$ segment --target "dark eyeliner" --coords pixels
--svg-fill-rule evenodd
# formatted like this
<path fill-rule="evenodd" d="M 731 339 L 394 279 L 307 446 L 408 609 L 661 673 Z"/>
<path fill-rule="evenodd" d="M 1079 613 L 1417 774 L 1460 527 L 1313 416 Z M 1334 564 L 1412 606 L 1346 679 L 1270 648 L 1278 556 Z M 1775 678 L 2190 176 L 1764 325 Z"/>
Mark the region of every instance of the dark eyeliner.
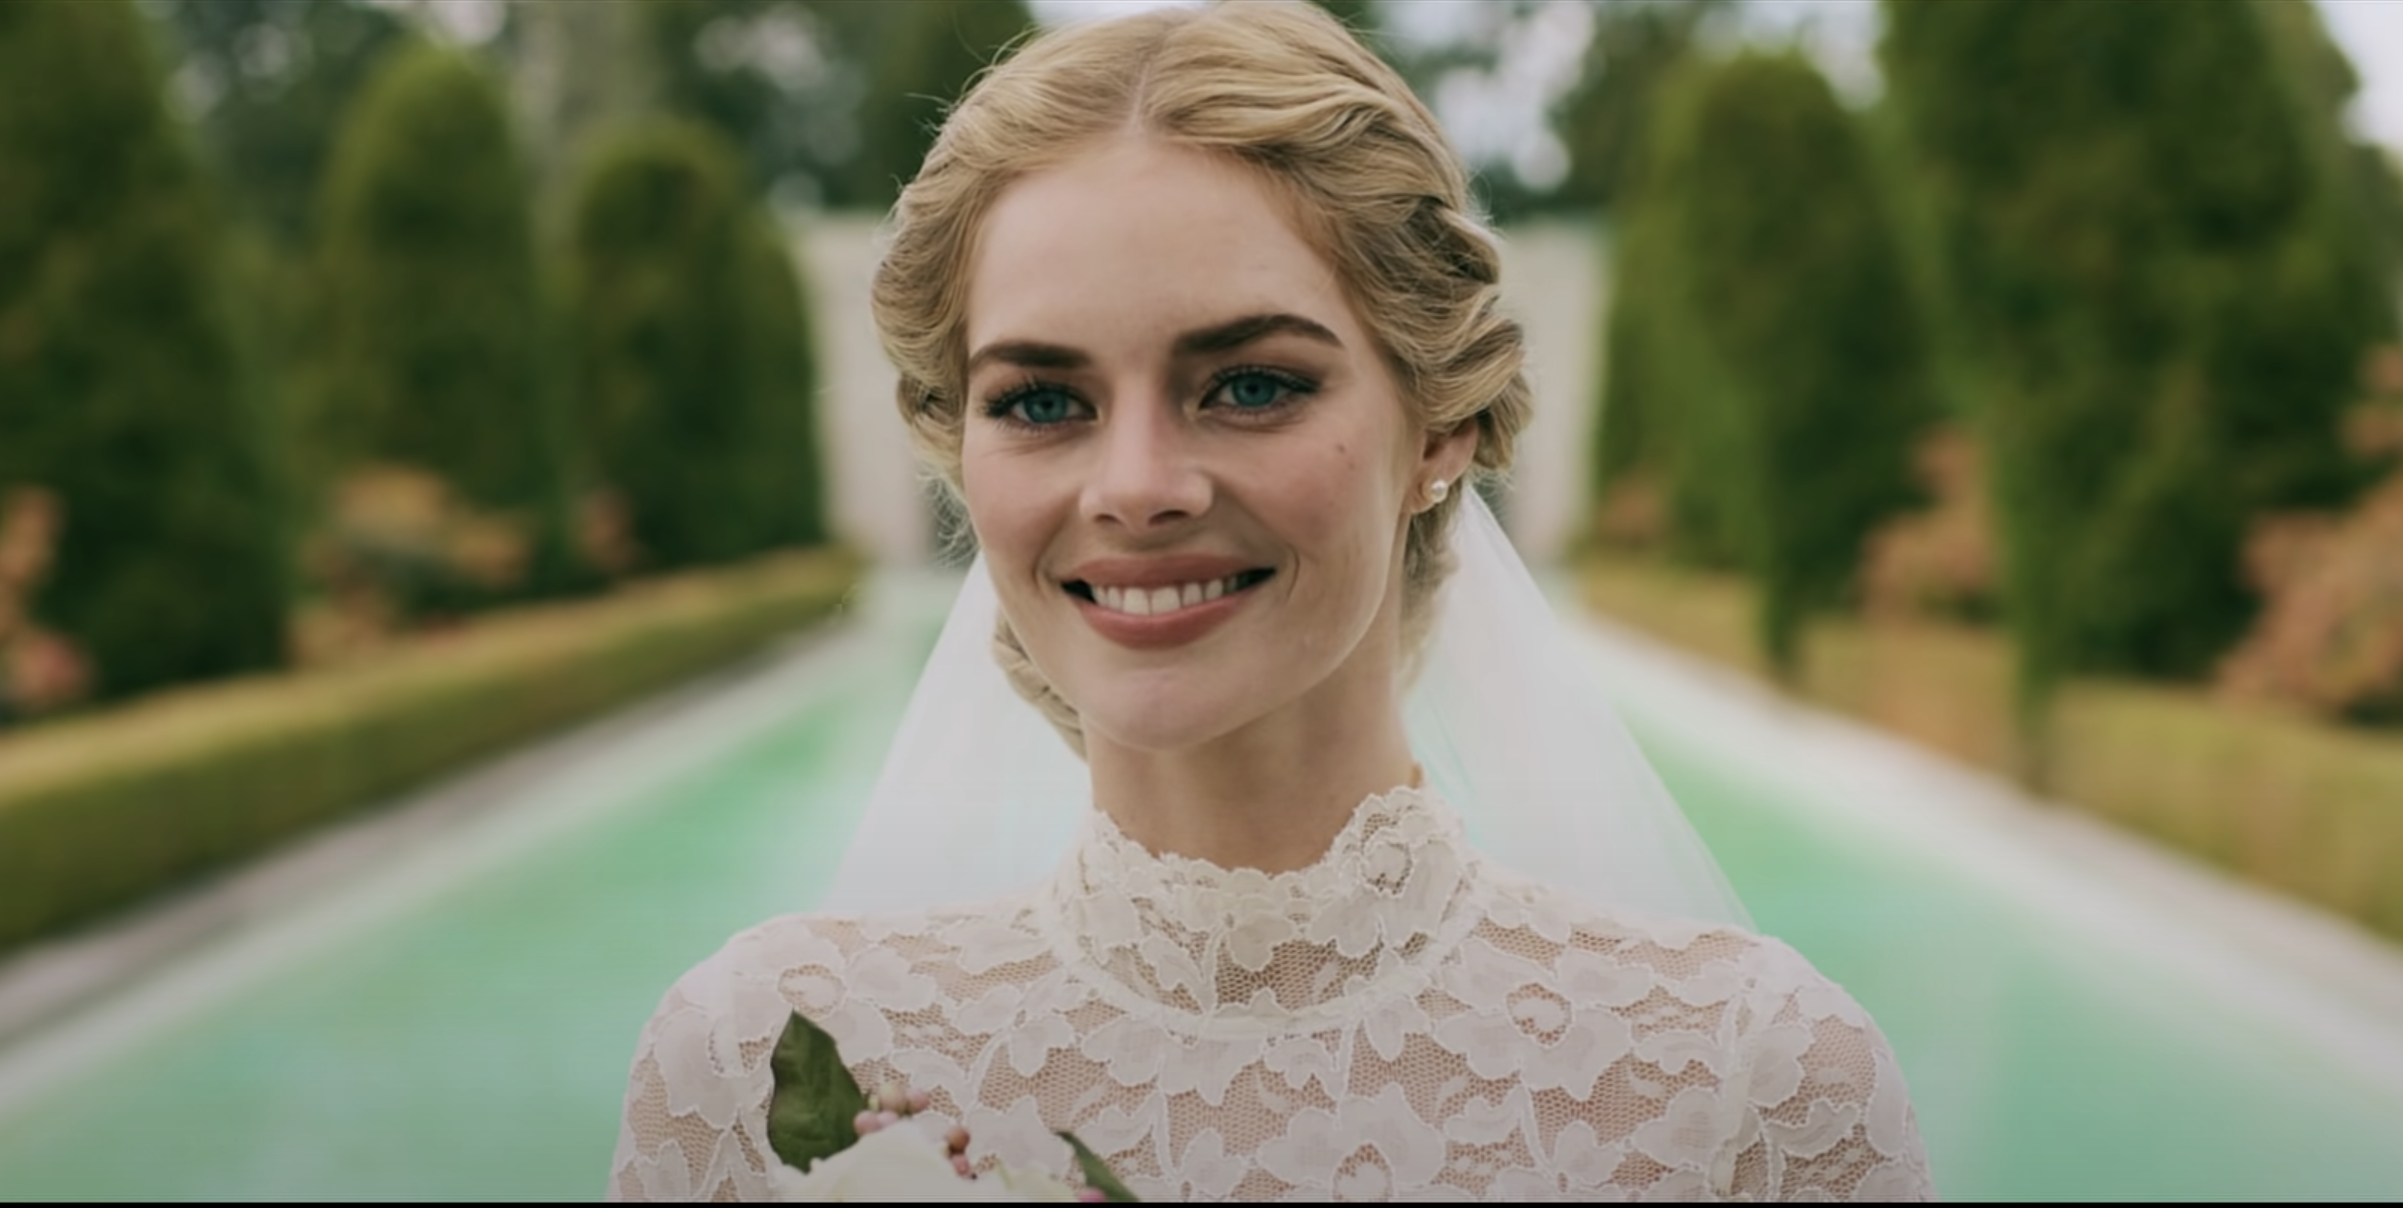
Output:
<path fill-rule="evenodd" d="M 1034 429 L 1056 426 L 1066 419 L 1049 424 L 1032 421 L 1017 413 L 1023 403 L 1040 394 L 1052 392 L 1073 400 L 1073 394 L 1058 384 L 1034 378 L 1030 378 L 988 399 L 983 406 L 983 413 L 988 418 L 1023 428 Z"/>
<path fill-rule="evenodd" d="M 1227 406 L 1222 409 L 1255 415 L 1272 415 L 1288 409 L 1305 397 L 1317 393 L 1319 386 L 1318 382 L 1287 370 L 1265 365 L 1239 365 L 1222 369 L 1212 376 L 1203 396 L 1205 402 L 1216 397 L 1233 382 L 1248 377 L 1267 378 L 1287 391 L 1287 396 L 1274 405 L 1257 408 L 1246 408 Z"/>

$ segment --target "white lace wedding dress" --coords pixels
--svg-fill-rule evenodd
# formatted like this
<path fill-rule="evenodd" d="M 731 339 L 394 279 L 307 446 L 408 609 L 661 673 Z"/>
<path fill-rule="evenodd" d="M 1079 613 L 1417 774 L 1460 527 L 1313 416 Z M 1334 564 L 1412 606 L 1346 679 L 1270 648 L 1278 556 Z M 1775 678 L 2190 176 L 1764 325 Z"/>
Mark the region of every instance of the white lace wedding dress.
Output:
<path fill-rule="evenodd" d="M 1927 1198 L 1933 1193 L 1906 1091 L 1890 1048 L 1858 1005 L 1786 946 L 1733 929 L 1597 910 L 1481 862 L 1465 845 L 1457 819 L 1428 791 L 1403 789 L 1367 800 L 1317 865 L 1276 876 L 1149 854 L 1095 812 L 1078 847 L 1050 882 L 1016 900 L 882 917 L 788 916 L 744 932 L 678 982 L 640 1037 L 609 1190 L 620 1199 L 768 1198 L 768 1054 L 793 1009 L 829 1029 L 863 1086 L 897 1080 L 932 1094 L 935 1115 L 972 1131 L 972 1153 L 1069 1170 L 1056 1130 L 1074 1130 L 1147 1199 Z"/>

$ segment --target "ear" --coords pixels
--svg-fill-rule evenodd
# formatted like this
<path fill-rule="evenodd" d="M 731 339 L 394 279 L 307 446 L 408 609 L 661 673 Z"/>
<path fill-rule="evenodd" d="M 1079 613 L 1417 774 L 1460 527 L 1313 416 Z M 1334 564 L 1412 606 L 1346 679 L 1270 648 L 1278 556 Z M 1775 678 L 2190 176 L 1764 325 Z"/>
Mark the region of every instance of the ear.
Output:
<path fill-rule="evenodd" d="M 1422 484 L 1438 478 L 1458 488 L 1466 485 L 1461 480 L 1472 464 L 1480 433 L 1479 423 L 1472 417 L 1445 429 L 1429 428 L 1425 435 L 1419 470 L 1419 480 Z"/>

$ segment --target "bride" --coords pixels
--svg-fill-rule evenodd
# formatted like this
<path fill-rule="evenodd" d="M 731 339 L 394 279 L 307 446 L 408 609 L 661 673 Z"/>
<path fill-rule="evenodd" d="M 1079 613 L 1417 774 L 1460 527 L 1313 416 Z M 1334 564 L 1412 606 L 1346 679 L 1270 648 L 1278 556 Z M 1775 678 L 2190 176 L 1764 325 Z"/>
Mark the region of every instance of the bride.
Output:
<path fill-rule="evenodd" d="M 874 303 L 913 438 L 962 503 L 983 552 L 926 675 L 845 871 L 851 900 L 926 903 L 1021 872 L 1010 837 L 1077 805 L 1082 829 L 1041 883 L 969 905 L 782 917 L 741 934 L 672 987 L 638 1042 L 610 1188 L 620 1198 L 768 1197 L 767 1054 L 790 1011 L 826 1027 L 864 1086 L 903 1084 L 937 1127 L 965 1126 L 969 1160 L 1069 1167 L 1054 1130 L 1074 1130 L 1146 1198 L 1924 1198 L 1933 1191 L 1896 1059 L 1863 1010 L 1786 946 L 1755 936 L 1623 732 L 1566 670 L 1542 604 L 1469 484 L 1505 469 L 1529 408 L 1519 329 L 1498 314 L 1497 250 L 1429 113 L 1333 20 L 1303 5 L 1230 4 L 1147 13 L 1047 34 L 986 76 L 955 111 L 897 209 Z M 1061 747 L 978 691 L 1003 677 L 1081 754 L 1088 784 L 1050 785 L 1034 767 Z"/>

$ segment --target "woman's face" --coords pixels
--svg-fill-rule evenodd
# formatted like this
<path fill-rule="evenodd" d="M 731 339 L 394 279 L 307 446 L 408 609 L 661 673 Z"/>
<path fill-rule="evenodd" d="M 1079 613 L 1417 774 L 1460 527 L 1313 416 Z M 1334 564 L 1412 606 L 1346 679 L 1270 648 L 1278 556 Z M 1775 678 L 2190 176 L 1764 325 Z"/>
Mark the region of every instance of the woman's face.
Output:
<path fill-rule="evenodd" d="M 1456 477 L 1473 436 L 1433 441 L 1407 415 L 1395 383 L 1332 268 L 1290 226 L 1272 195 L 1243 167 L 1190 149 L 1129 137 L 1012 184 L 987 217 L 969 279 L 963 492 L 1004 608 L 1038 668 L 1079 712 L 1089 737 L 1153 752 L 1186 748 L 1313 704 L 1337 708 L 1365 693 L 1391 694 L 1398 649 L 1401 538 L 1432 477 Z"/>

